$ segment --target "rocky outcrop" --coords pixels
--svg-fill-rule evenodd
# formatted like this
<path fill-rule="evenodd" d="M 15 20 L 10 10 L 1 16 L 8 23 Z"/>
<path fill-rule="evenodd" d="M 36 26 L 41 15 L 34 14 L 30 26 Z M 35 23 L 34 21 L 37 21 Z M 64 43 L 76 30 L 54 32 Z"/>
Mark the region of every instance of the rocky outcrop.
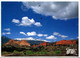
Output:
<path fill-rule="evenodd" d="M 37 45 L 32 45 L 32 47 L 37 47 Z"/>
<path fill-rule="evenodd" d="M 76 41 L 68 40 L 62 40 L 57 42 L 56 41 L 56 45 L 65 44 L 76 44 Z"/>
<path fill-rule="evenodd" d="M 12 39 L 10 40 L 6 43 L 4 44 L 7 45 L 11 45 L 16 44 L 21 45 L 30 46 L 30 42 L 29 44 L 26 40 L 16 41 Z"/>
<path fill-rule="evenodd" d="M 44 42 L 38 45 L 32 45 L 32 47 L 42 46 L 46 46 L 50 44 L 46 42 Z"/>
<path fill-rule="evenodd" d="M 42 43 L 38 45 L 41 46 L 46 46 L 50 44 L 46 42 L 45 42 Z"/>
<path fill-rule="evenodd" d="M 11 44 L 16 43 L 15 40 L 12 39 L 10 40 L 6 43 L 4 44 L 7 45 L 13 45 Z"/>
<path fill-rule="evenodd" d="M 17 41 L 18 46 L 19 45 L 23 45 L 30 46 L 30 44 L 25 40 L 20 40 L 22 41 Z"/>

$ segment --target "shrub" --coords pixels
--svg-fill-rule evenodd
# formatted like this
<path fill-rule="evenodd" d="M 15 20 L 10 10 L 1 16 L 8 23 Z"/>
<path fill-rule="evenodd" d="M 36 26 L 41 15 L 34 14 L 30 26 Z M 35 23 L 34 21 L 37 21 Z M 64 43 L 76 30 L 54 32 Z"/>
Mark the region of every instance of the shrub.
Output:
<path fill-rule="evenodd" d="M 27 50 L 26 53 L 26 55 L 43 55 L 47 53 L 47 51 L 40 51 L 34 52 L 30 50 Z"/>
<path fill-rule="evenodd" d="M 9 54 L 12 52 L 8 52 L 4 51 L 3 53 L 2 51 L 2 55 Z"/>
<path fill-rule="evenodd" d="M 56 54 L 60 54 L 62 52 L 60 51 L 55 51 Z"/>
<path fill-rule="evenodd" d="M 35 54 L 40 55 L 46 54 L 48 52 L 46 51 L 38 51 L 36 52 L 35 53 Z"/>
<path fill-rule="evenodd" d="M 26 53 L 26 55 L 32 55 L 33 53 L 33 51 L 29 50 L 27 50 Z"/>
<path fill-rule="evenodd" d="M 21 54 L 19 55 L 24 56 L 24 54 L 25 53 L 21 52 L 14 50 L 13 53 L 16 54 Z"/>

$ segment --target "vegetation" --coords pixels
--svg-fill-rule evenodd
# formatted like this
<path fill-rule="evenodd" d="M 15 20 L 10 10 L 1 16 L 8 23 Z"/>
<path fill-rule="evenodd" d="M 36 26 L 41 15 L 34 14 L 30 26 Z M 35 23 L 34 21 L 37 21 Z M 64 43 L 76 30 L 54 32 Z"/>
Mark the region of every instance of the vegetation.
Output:
<path fill-rule="evenodd" d="M 66 48 L 68 47 L 73 48 L 74 46 L 75 50 L 77 48 L 78 49 L 78 45 L 76 44 L 74 45 L 67 45 L 57 46 L 59 45 L 55 46 L 51 45 L 49 46 L 45 46 L 33 47 L 29 47 L 25 46 L 27 47 L 21 46 L 12 46 L 14 45 L 11 46 L 7 45 L 3 45 L 2 48 L 2 55 L 5 56 L 3 55 L 8 56 L 47 56 L 45 55 L 52 56 L 62 56 L 60 55 L 65 56 L 66 54 Z M 77 52 L 78 55 L 78 50 Z M 19 48 L 18 49 L 18 47 L 19 47 Z M 25 48 L 22 48 L 23 47 Z M 71 56 L 72 56 L 72 55 L 71 54 Z"/>
<path fill-rule="evenodd" d="M 21 52 L 15 50 L 13 51 L 14 55 L 17 55 L 24 56 L 24 54 L 25 53 Z"/>

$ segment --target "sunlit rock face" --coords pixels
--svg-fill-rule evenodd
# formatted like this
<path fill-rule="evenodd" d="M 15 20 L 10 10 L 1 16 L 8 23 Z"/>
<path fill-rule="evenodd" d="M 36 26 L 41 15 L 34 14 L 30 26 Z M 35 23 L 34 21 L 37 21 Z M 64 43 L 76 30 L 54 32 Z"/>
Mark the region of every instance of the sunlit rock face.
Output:
<path fill-rule="evenodd" d="M 12 40 L 10 40 L 6 43 L 4 44 L 7 45 L 11 45 L 15 44 L 22 45 L 30 46 L 30 42 L 29 44 L 26 40 L 17 41 L 10 39 Z"/>
<path fill-rule="evenodd" d="M 44 42 L 38 45 L 32 45 L 32 47 L 42 46 L 46 46 L 50 44 L 46 42 Z"/>
<path fill-rule="evenodd" d="M 76 44 L 76 41 L 68 40 L 62 40 L 57 42 L 56 41 L 56 45 L 61 44 Z"/>

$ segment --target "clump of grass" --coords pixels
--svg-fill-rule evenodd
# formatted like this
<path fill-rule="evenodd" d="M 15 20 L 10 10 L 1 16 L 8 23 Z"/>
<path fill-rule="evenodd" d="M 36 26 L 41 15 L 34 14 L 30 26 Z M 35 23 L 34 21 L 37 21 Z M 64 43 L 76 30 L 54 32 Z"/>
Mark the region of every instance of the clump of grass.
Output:
<path fill-rule="evenodd" d="M 55 51 L 56 54 L 60 54 L 62 52 L 58 50 L 59 51 Z"/>
<path fill-rule="evenodd" d="M 51 51 L 46 54 L 50 55 L 54 55 L 57 54 L 53 51 Z"/>
<path fill-rule="evenodd" d="M 33 51 L 29 50 L 27 50 L 26 53 L 26 55 L 33 55 L 34 54 Z"/>
<path fill-rule="evenodd" d="M 18 54 L 22 56 L 24 56 L 24 54 L 25 53 L 21 52 L 14 50 L 13 52 L 14 54 Z"/>
<path fill-rule="evenodd" d="M 12 52 L 8 52 L 4 51 L 3 53 L 2 51 L 2 55 L 10 54 Z"/>
<path fill-rule="evenodd" d="M 42 55 L 43 55 L 47 53 L 47 51 L 38 51 L 33 54 Z"/>
<path fill-rule="evenodd" d="M 26 53 L 26 55 L 43 55 L 47 53 L 47 51 L 40 51 L 34 52 L 30 50 L 27 50 Z"/>

